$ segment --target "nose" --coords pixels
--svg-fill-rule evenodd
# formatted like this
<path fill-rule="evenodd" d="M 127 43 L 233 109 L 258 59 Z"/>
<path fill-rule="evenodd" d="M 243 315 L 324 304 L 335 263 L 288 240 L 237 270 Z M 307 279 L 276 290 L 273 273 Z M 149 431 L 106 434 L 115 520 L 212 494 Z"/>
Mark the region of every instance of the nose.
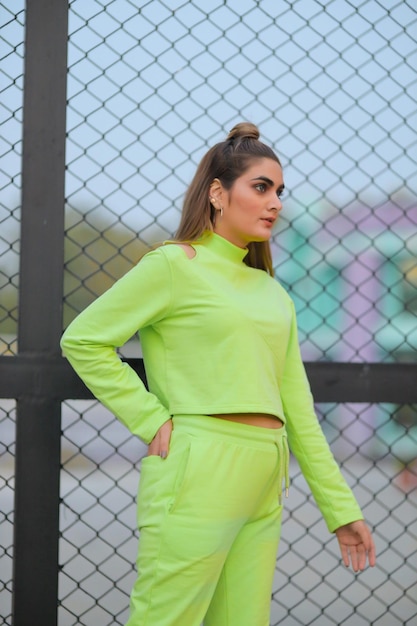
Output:
<path fill-rule="evenodd" d="M 281 211 L 282 207 L 282 203 L 279 197 L 275 195 L 274 197 L 269 204 L 268 209 L 271 212 L 277 213 L 277 214 Z"/>

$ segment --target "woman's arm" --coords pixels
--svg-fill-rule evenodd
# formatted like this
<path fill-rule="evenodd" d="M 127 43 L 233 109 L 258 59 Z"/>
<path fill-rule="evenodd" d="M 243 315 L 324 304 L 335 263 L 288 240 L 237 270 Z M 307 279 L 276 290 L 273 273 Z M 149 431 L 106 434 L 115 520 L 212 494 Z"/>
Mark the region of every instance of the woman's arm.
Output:
<path fill-rule="evenodd" d="M 94 395 L 128 427 L 130 431 L 148 443 L 152 440 L 157 431 L 170 417 L 168 410 L 155 395 L 147 391 L 141 380 L 133 369 L 119 358 L 115 349 L 125 344 L 140 328 L 154 323 L 167 315 L 171 307 L 172 287 L 170 267 L 162 250 L 158 249 L 149 253 L 131 270 L 78 316 L 68 327 L 61 340 L 62 350 L 77 373 Z"/>
<path fill-rule="evenodd" d="M 293 305 L 292 322 L 281 384 L 281 395 L 287 422 L 288 437 L 290 448 L 297 460 L 330 531 L 334 532 L 338 527 L 363 519 L 361 510 L 351 490 L 347 484 L 334 458 L 320 425 L 315 412 L 313 400 L 299 348 L 295 311 Z"/>

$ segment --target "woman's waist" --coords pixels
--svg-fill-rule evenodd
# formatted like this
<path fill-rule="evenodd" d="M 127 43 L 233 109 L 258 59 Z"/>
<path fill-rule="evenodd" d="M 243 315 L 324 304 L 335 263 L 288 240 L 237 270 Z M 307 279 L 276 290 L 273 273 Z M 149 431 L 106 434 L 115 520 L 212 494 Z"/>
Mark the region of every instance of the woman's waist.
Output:
<path fill-rule="evenodd" d="M 276 416 L 264 413 L 223 413 L 219 414 L 211 414 L 208 416 L 215 418 L 259 427 L 277 429 L 282 428 L 283 422 Z"/>
<path fill-rule="evenodd" d="M 203 436 L 209 439 L 218 437 L 225 438 L 242 443 L 246 441 L 249 445 L 268 449 L 269 446 L 280 446 L 283 439 L 286 438 L 286 430 L 285 425 L 281 427 L 260 427 L 258 423 L 247 423 L 229 419 L 220 419 L 216 416 L 205 414 L 176 414 L 172 415 L 174 430 L 184 431 L 190 435 L 199 437 Z M 278 419 L 269 414 L 268 417 L 278 421 Z"/>

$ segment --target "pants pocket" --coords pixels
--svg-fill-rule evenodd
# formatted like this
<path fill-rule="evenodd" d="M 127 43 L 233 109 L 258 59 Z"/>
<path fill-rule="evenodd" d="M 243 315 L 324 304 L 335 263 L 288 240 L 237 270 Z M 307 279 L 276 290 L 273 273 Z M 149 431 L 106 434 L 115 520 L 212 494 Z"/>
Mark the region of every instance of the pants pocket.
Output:
<path fill-rule="evenodd" d="M 190 463 L 192 450 L 191 441 L 187 435 L 182 435 L 183 440 L 183 444 L 180 457 L 177 464 L 175 475 L 175 482 L 172 491 L 172 495 L 169 506 L 169 512 L 172 513 L 177 509 L 180 503 L 188 482 Z"/>
<path fill-rule="evenodd" d="M 167 513 L 175 508 L 178 499 L 181 494 L 182 488 L 187 471 L 190 452 L 190 441 L 187 435 L 172 432 L 169 454 L 165 460 L 156 455 L 147 456 L 142 459 L 139 485 L 137 509 L 137 521 L 139 530 L 146 526 L 158 526 Z"/>
<path fill-rule="evenodd" d="M 137 522 L 139 530 L 150 523 L 149 514 L 154 507 L 155 501 L 155 495 L 160 478 L 162 460 L 159 456 L 151 455 L 143 458 L 141 462 L 137 507 Z"/>

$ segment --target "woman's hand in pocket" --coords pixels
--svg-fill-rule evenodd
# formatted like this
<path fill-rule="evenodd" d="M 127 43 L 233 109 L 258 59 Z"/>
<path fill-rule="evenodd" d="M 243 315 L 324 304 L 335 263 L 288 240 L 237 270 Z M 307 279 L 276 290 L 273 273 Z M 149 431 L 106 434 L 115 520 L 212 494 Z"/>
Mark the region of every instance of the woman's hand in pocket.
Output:
<path fill-rule="evenodd" d="M 154 455 L 159 456 L 164 459 L 168 456 L 169 450 L 170 441 L 173 428 L 172 418 L 162 425 L 149 445 L 147 455 L 149 456 Z"/>

